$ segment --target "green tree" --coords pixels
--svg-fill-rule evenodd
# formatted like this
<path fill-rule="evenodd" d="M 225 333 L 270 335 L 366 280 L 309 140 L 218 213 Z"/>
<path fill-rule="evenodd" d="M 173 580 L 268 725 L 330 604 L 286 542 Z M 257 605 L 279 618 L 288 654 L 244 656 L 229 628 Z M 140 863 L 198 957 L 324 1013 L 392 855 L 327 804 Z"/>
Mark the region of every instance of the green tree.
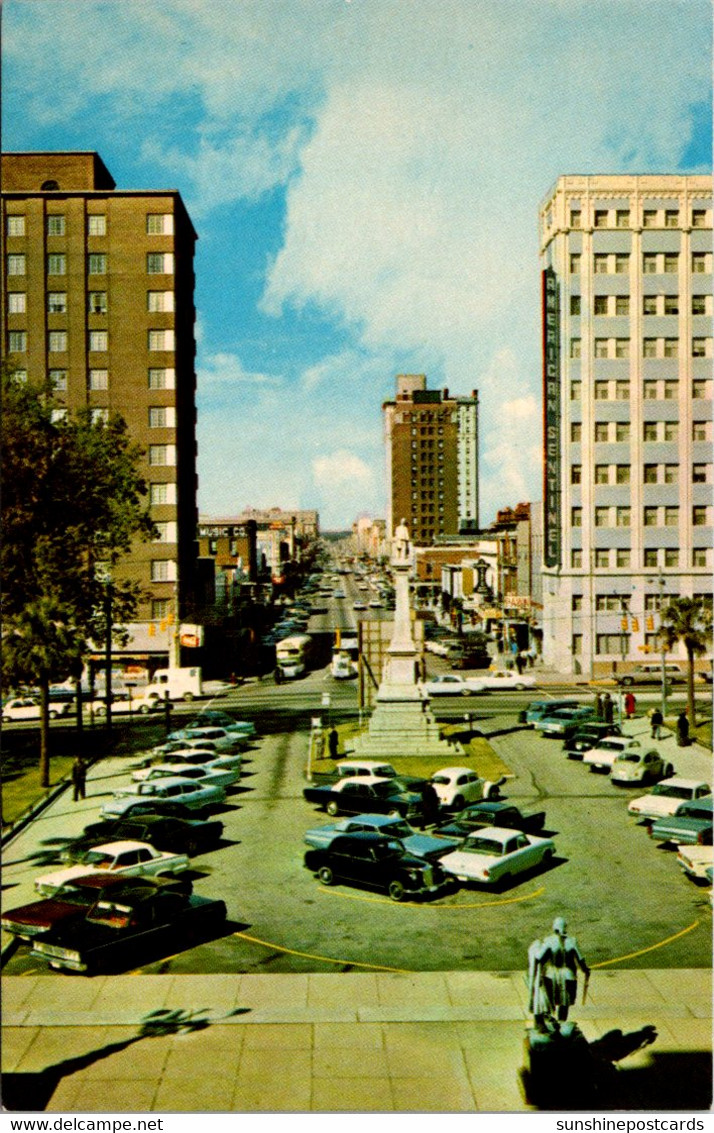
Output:
<path fill-rule="evenodd" d="M 692 726 L 696 725 L 694 685 L 694 658 L 705 653 L 711 647 L 712 635 L 712 610 L 701 598 L 678 597 L 671 600 L 663 611 L 660 631 L 667 650 L 671 650 L 679 641 L 683 643 L 688 659 L 687 684 L 688 716 Z"/>
<path fill-rule="evenodd" d="M 155 532 L 145 501 L 147 488 L 136 467 L 142 450 L 130 440 L 124 420 L 117 414 L 104 421 L 93 421 L 88 408 L 54 421 L 51 391 L 46 386 L 18 380 L 11 370 L 2 372 L 2 506 L 3 540 L 0 560 L 3 578 L 3 677 L 6 684 L 32 680 L 41 689 L 41 783 L 49 785 L 48 698 L 49 682 L 78 674 L 90 640 L 102 640 L 107 580 L 136 537 L 150 538 Z M 112 580 L 113 621 L 119 624 L 133 615 L 140 592 L 138 583 Z"/>

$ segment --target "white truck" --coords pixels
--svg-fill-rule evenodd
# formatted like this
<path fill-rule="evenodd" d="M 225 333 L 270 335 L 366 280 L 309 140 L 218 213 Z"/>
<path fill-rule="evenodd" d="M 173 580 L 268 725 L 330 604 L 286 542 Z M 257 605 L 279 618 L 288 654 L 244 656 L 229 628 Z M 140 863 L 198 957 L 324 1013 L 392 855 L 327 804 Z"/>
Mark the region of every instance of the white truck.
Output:
<path fill-rule="evenodd" d="M 157 703 L 168 699 L 190 701 L 202 695 L 202 672 L 200 667 L 158 669 L 155 673 L 152 681 L 145 688 L 136 702 L 136 707 L 143 713 L 147 713 L 157 706 Z"/>

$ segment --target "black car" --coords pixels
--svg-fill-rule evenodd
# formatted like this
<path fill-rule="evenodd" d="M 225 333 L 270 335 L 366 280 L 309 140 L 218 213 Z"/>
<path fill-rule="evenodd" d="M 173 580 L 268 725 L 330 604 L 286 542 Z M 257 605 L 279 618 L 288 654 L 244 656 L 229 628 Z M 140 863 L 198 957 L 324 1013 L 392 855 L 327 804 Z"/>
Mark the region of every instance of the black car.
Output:
<path fill-rule="evenodd" d="M 304 863 L 324 885 L 330 885 L 337 880 L 383 891 L 394 901 L 401 901 L 408 897 L 435 894 L 449 882 L 439 866 L 409 854 L 398 840 L 372 832 L 362 832 L 349 835 L 341 835 L 334 838 L 328 847 L 309 850 L 305 855 Z"/>
<path fill-rule="evenodd" d="M 108 819 L 90 824 L 85 829 L 83 835 L 62 847 L 61 854 L 62 860 L 77 861 L 83 853 L 97 844 L 124 840 L 148 843 L 159 850 L 196 855 L 214 847 L 223 835 L 223 823 L 216 819 L 203 821 L 195 819 L 190 820 L 166 815 L 149 814 L 125 819 Z"/>
<path fill-rule="evenodd" d="M 569 737 L 565 741 L 562 749 L 570 759 L 582 759 L 585 752 L 596 746 L 605 736 L 618 736 L 622 734 L 619 726 L 615 724 L 610 724 L 603 722 L 591 721 L 579 728 Z"/>
<path fill-rule="evenodd" d="M 507 801 L 483 801 L 469 806 L 462 810 L 448 823 L 433 830 L 432 835 L 439 837 L 459 837 L 464 838 L 475 830 L 487 826 L 495 826 L 522 831 L 533 834 L 540 832 L 545 825 L 545 811 L 522 814 L 519 808 Z"/>
<path fill-rule="evenodd" d="M 405 789 L 405 784 L 398 779 L 380 780 L 370 783 L 357 778 L 343 779 L 336 783 L 307 787 L 303 789 L 304 798 L 324 808 L 329 815 L 370 813 L 399 815 L 404 818 L 420 820 L 423 816 L 423 806 L 420 792 L 412 789 Z"/>
<path fill-rule="evenodd" d="M 164 944 L 174 952 L 180 939 L 183 943 L 211 937 L 221 930 L 226 920 L 227 910 L 224 902 L 178 891 L 175 885 L 156 877 L 148 887 L 144 878 L 142 884 L 125 890 L 116 900 L 110 895 L 98 901 L 83 918 L 66 922 L 34 941 L 31 955 L 47 962 L 53 968 L 88 974 L 101 970 L 124 970 L 141 955 Z"/>

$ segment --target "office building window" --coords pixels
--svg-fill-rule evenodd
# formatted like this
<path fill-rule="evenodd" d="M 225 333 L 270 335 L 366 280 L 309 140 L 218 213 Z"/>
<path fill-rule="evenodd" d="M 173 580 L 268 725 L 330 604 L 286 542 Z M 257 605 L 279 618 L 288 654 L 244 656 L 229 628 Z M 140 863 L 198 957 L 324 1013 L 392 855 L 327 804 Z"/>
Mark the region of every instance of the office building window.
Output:
<path fill-rule="evenodd" d="M 625 634 L 598 634 L 596 638 L 596 650 L 597 654 L 606 655 L 611 655 L 626 656 L 629 650 L 629 635 Z"/>
<path fill-rule="evenodd" d="M 630 438 L 630 426 L 629 422 L 617 422 L 615 428 L 615 440 L 619 443 L 629 442 Z"/>
<path fill-rule="evenodd" d="M 676 548 L 666 548 L 664 552 L 664 563 L 665 567 L 673 568 L 679 566 L 679 550 Z"/>
<path fill-rule="evenodd" d="M 25 237 L 25 215 L 7 215 L 6 233 L 8 237 Z"/>
<path fill-rule="evenodd" d="M 569 258 L 569 264 L 570 274 L 576 275 L 580 273 L 581 258 L 580 254 L 571 254 Z"/>
<path fill-rule="evenodd" d="M 655 506 L 645 506 L 643 516 L 643 522 L 645 527 L 654 527 L 659 525 L 659 509 Z"/>
<path fill-rule="evenodd" d="M 594 302 L 593 311 L 596 316 L 607 316 L 608 312 L 608 296 L 600 295 L 594 296 Z"/>
<path fill-rule="evenodd" d="M 610 556 L 609 549 L 596 549 L 594 555 L 594 565 L 596 569 L 609 569 L 610 561 Z"/>
<path fill-rule="evenodd" d="M 664 272 L 669 274 L 678 272 L 679 261 L 679 257 L 678 253 L 666 253 L 664 256 Z"/>
<path fill-rule="evenodd" d="M 594 468 L 594 480 L 595 484 L 609 484 L 609 465 L 605 464 L 596 464 Z"/>
<path fill-rule="evenodd" d="M 169 213 L 167 214 L 147 214 L 146 232 L 150 235 L 172 235 L 174 231 L 173 214 Z"/>
<path fill-rule="evenodd" d="M 172 560 L 153 560 L 151 564 L 151 579 L 153 582 L 176 581 L 176 563 Z"/>
<path fill-rule="evenodd" d="M 692 338 L 692 357 L 711 357 L 711 338 L 702 337 Z"/>
<path fill-rule="evenodd" d="M 647 548 L 644 552 L 644 567 L 649 568 L 656 567 L 658 564 L 658 553 L 657 549 L 651 548 Z"/>
<path fill-rule="evenodd" d="M 594 228 L 603 228 L 608 226 L 608 210 L 594 210 Z"/>
<path fill-rule="evenodd" d="M 616 296 L 615 301 L 615 314 L 618 316 L 629 316 L 630 310 L 630 300 L 629 296 Z"/>
<path fill-rule="evenodd" d="M 571 568 L 576 569 L 582 569 L 582 549 L 571 549 Z"/>
<path fill-rule="evenodd" d="M 89 332 L 89 350 L 92 352 L 104 352 L 108 350 L 108 332 L 105 330 L 93 330 Z"/>
<path fill-rule="evenodd" d="M 155 351 L 174 350 L 175 338 L 173 329 L 151 329 L 148 333 L 148 350 Z"/>
<path fill-rule="evenodd" d="M 627 274 L 629 271 L 629 254 L 625 253 L 615 255 L 615 274 Z"/>
<path fill-rule="evenodd" d="M 643 357 L 648 358 L 653 358 L 657 357 L 657 339 L 653 338 L 645 338 L 643 341 Z"/>
<path fill-rule="evenodd" d="M 25 353 L 27 349 L 27 332 L 23 330 L 14 330 L 8 332 L 8 349 L 10 353 Z"/>
<path fill-rule="evenodd" d="M 696 274 L 707 273 L 711 271 L 711 253 L 701 252 L 692 252 L 692 273 Z"/>
<path fill-rule="evenodd" d="M 155 523 L 156 533 L 153 542 L 165 542 L 174 541 L 169 539 L 169 530 L 172 525 L 167 522 L 161 521 Z"/>
<path fill-rule="evenodd" d="M 574 528 L 582 526 L 582 507 L 573 507 L 571 510 L 571 526 Z"/>
<path fill-rule="evenodd" d="M 617 484 L 629 484 L 631 479 L 631 468 L 629 464 L 616 465 L 616 475 L 615 479 Z"/>
<path fill-rule="evenodd" d="M 711 313 L 711 296 L 703 294 L 692 295 L 692 315 L 706 315 Z"/>
<path fill-rule="evenodd" d="M 20 314 L 26 312 L 26 293 L 22 292 L 8 292 L 7 304 L 8 314 Z"/>
<path fill-rule="evenodd" d="M 678 357 L 679 340 L 676 338 L 664 338 L 664 357 Z"/>
<path fill-rule="evenodd" d="M 608 256 L 605 254 L 599 253 L 601 254 L 595 254 L 593 258 L 593 268 L 595 274 L 607 274 L 608 270 Z"/>
<path fill-rule="evenodd" d="M 175 389 L 175 369 L 162 367 L 160 368 L 150 368 L 148 372 L 148 384 L 150 389 Z"/>
<path fill-rule="evenodd" d="M 707 224 L 707 209 L 692 209 L 692 228 L 704 228 Z"/>
<path fill-rule="evenodd" d="M 54 424 L 67 419 L 68 413 L 67 408 L 55 408 L 51 410 L 51 422 Z"/>
<path fill-rule="evenodd" d="M 581 211 L 573 209 L 570 213 L 570 224 L 571 228 L 581 228 Z"/>
<path fill-rule="evenodd" d="M 103 291 L 97 292 L 89 292 L 88 299 L 88 309 L 90 314 L 107 314 L 107 293 Z"/>
<path fill-rule="evenodd" d="M 664 311 L 665 315 L 677 315 L 679 312 L 679 299 L 678 295 L 666 295 L 664 298 Z"/>
<path fill-rule="evenodd" d="M 582 654 L 582 634 L 573 634 L 571 640 L 571 650 L 573 655 L 578 655 Z"/>
<path fill-rule="evenodd" d="M 49 313 L 56 314 L 66 313 L 67 309 L 67 296 L 66 292 L 47 292 L 47 308 Z"/>
<path fill-rule="evenodd" d="M 572 381 L 570 388 L 570 401 L 580 401 L 582 396 L 582 381 Z"/>
<path fill-rule="evenodd" d="M 615 357 L 618 358 L 625 359 L 629 358 L 629 350 L 630 344 L 629 339 L 618 339 L 615 340 Z"/>
<path fill-rule="evenodd" d="M 710 509 L 706 506 L 700 505 L 695 505 L 692 509 L 692 526 L 707 526 L 711 525 Z"/>
<path fill-rule="evenodd" d="M 576 485 L 580 484 L 582 480 L 582 466 L 578 464 L 579 465 L 571 465 L 571 484 Z"/>
<path fill-rule="evenodd" d="M 579 316 L 581 313 L 581 296 L 577 295 L 570 295 L 570 316 Z"/>
<path fill-rule="evenodd" d="M 67 371 L 63 369 L 50 369 L 48 373 L 49 380 L 52 388 L 55 392 L 65 392 L 67 389 Z"/>
<path fill-rule="evenodd" d="M 657 297 L 653 295 L 645 295 L 643 298 L 643 315 L 657 315 Z"/>
<path fill-rule="evenodd" d="M 705 441 L 709 440 L 710 434 L 710 422 L 706 421 L 692 421 L 692 441 Z"/>
<path fill-rule="evenodd" d="M 608 400 L 610 396 L 609 382 L 605 381 L 596 381 L 594 384 L 594 396 L 595 400 Z"/>
<path fill-rule="evenodd" d="M 107 273 L 107 255 L 104 253 L 90 253 L 88 256 L 88 274 L 93 275 L 103 275 Z"/>
<path fill-rule="evenodd" d="M 48 350 L 51 352 L 65 352 L 67 348 L 67 332 L 63 330 L 53 330 L 48 332 Z"/>
<path fill-rule="evenodd" d="M 692 395 L 695 400 L 705 400 L 711 397 L 711 383 L 704 379 L 694 379 L 692 385 Z"/>
<path fill-rule="evenodd" d="M 652 379 L 643 381 L 643 398 L 646 400 L 656 400 L 658 397 L 658 382 Z"/>
<path fill-rule="evenodd" d="M 621 506 L 616 508 L 616 527 L 629 527 L 631 523 L 631 510 L 629 506 Z"/>
<path fill-rule="evenodd" d="M 679 508 L 676 506 L 667 506 L 664 510 L 664 522 L 665 526 L 678 526 L 679 520 Z"/>
<path fill-rule="evenodd" d="M 608 507 L 597 507 L 596 506 L 594 516 L 595 527 L 605 527 L 610 526 L 610 518 L 609 514 L 610 510 Z"/>
<path fill-rule="evenodd" d="M 176 445 L 149 445 L 149 463 L 153 466 L 175 466 L 176 462 Z"/>
<path fill-rule="evenodd" d="M 657 261 L 657 253 L 643 253 L 643 260 L 642 269 L 644 274 L 656 274 L 658 266 Z"/>
<path fill-rule="evenodd" d="M 66 257 L 64 253 L 52 253 L 47 256 L 47 271 L 48 275 L 66 275 Z"/>
<path fill-rule="evenodd" d="M 90 421 L 94 424 L 107 422 L 109 417 L 109 409 L 105 407 L 99 407 L 90 409 Z"/>
<path fill-rule="evenodd" d="M 643 482 L 651 484 L 658 482 L 658 465 L 654 464 L 645 464 L 643 470 Z"/>
<path fill-rule="evenodd" d="M 173 274 L 174 266 L 174 258 L 172 253 L 154 252 L 147 253 L 147 274 Z"/>
<path fill-rule="evenodd" d="M 594 428 L 594 441 L 597 443 L 606 443 L 609 438 L 608 422 L 596 422 Z"/>
<path fill-rule="evenodd" d="M 677 228 L 679 221 L 679 212 L 676 210 L 665 210 L 664 219 L 666 229 L 667 228 Z"/>
<path fill-rule="evenodd" d="M 26 272 L 26 258 L 24 254 L 9 254 L 7 257 L 7 276 L 25 276 Z"/>
<path fill-rule="evenodd" d="M 658 423 L 654 421 L 650 421 L 643 424 L 643 442 L 656 442 L 658 439 Z"/>
<path fill-rule="evenodd" d="M 162 427 L 175 427 L 175 406 L 149 407 L 149 426 L 153 428 Z"/>
<path fill-rule="evenodd" d="M 676 483 L 678 479 L 679 465 L 668 463 L 663 466 L 663 475 L 664 483 L 670 484 L 671 483 Z"/>
<path fill-rule="evenodd" d="M 47 216 L 46 221 L 46 230 L 48 236 L 65 236 L 65 216 L 62 214 L 52 214 Z"/>
<path fill-rule="evenodd" d="M 630 221 L 630 214 L 629 210 L 616 210 L 616 227 L 621 228 L 628 228 Z"/>
<path fill-rule="evenodd" d="M 571 608 L 573 612 L 578 612 L 582 610 L 582 595 L 571 595 Z"/>
<path fill-rule="evenodd" d="M 152 483 L 150 486 L 150 503 L 155 506 L 164 505 L 174 505 L 176 502 L 176 486 L 174 482 L 168 483 Z"/>
<path fill-rule="evenodd" d="M 573 338 L 570 342 L 570 357 L 576 359 L 581 357 L 581 338 Z"/>
<path fill-rule="evenodd" d="M 708 567 L 707 548 L 693 548 L 692 553 L 692 567 Z"/>
<path fill-rule="evenodd" d="M 665 380 L 664 385 L 664 400 L 675 400 L 678 398 L 679 384 L 677 380 Z"/>
<path fill-rule="evenodd" d="M 151 606 L 151 616 L 153 620 L 165 620 L 170 612 L 170 603 L 169 599 L 152 599 Z"/>
<path fill-rule="evenodd" d="M 571 443 L 580 443 L 582 439 L 582 424 L 579 422 L 572 422 L 571 424 L 570 435 Z"/>
<path fill-rule="evenodd" d="M 87 232 L 88 236 L 106 236 L 106 215 L 102 214 L 91 214 L 87 216 Z"/>
<path fill-rule="evenodd" d="M 622 600 L 620 596 L 615 594 L 609 595 L 597 595 L 596 600 L 595 607 L 598 612 L 615 612 L 621 610 Z"/>
<path fill-rule="evenodd" d="M 594 354 L 595 358 L 607 358 L 609 355 L 609 339 L 600 339 L 596 338 L 594 341 Z"/>
<path fill-rule="evenodd" d="M 616 552 L 616 566 L 619 568 L 629 568 L 631 564 L 631 553 L 629 548 L 619 548 Z"/>
<path fill-rule="evenodd" d="M 679 436 L 679 422 L 666 421 L 664 422 L 663 437 L 664 441 L 668 442 L 677 441 Z"/>
<path fill-rule="evenodd" d="M 147 307 L 150 312 L 174 312 L 174 291 L 147 291 Z"/>
<path fill-rule="evenodd" d="M 101 368 L 97 369 L 93 368 L 89 370 L 89 386 L 90 390 L 108 390 L 109 382 L 108 370 Z"/>
<path fill-rule="evenodd" d="M 657 226 L 657 210 L 645 209 L 643 212 L 643 228 L 652 228 Z"/>
<path fill-rule="evenodd" d="M 702 464 L 694 464 L 692 467 L 692 483 L 705 483 L 709 482 L 709 472 L 712 466 L 703 462 Z"/>

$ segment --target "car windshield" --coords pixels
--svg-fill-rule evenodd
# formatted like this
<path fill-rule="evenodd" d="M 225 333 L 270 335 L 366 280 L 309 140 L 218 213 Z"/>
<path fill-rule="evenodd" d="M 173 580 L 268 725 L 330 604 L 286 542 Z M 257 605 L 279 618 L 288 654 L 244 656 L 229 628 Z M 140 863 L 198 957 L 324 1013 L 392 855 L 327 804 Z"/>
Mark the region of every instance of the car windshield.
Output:
<path fill-rule="evenodd" d="M 93 850 L 88 851 L 83 860 L 83 864 L 88 864 L 98 868 L 110 868 L 114 859 L 104 852 Z"/>
<path fill-rule="evenodd" d="M 622 744 L 615 741 L 607 740 L 603 740 L 599 746 L 601 750 L 612 751 L 622 751 Z"/>
<path fill-rule="evenodd" d="M 387 827 L 381 827 L 386 831 L 388 830 L 389 835 L 398 838 L 410 836 L 412 832 L 411 828 L 406 821 L 395 821 Z"/>
<path fill-rule="evenodd" d="M 375 858 L 384 859 L 398 855 L 402 856 L 403 850 L 400 844 L 392 840 L 384 842 L 376 843 L 374 847 Z"/>
<path fill-rule="evenodd" d="M 433 784 L 438 785 L 449 785 L 451 781 L 449 777 L 444 775 L 433 775 L 431 780 Z"/>
<path fill-rule="evenodd" d="M 467 839 L 463 847 L 467 852 L 487 854 L 491 856 L 501 856 L 504 852 L 503 845 L 499 842 L 492 839 L 474 836 Z"/>
<path fill-rule="evenodd" d="M 394 794 L 398 788 L 393 780 L 388 781 L 390 782 L 377 782 L 372 784 L 375 794 L 380 797 L 388 797 Z"/>
<path fill-rule="evenodd" d="M 636 754 L 623 754 L 618 757 L 617 762 L 622 763 L 627 762 L 638 763 L 640 757 Z"/>
<path fill-rule="evenodd" d="M 66 885 L 57 890 L 52 897 L 52 901 L 61 901 L 70 905 L 85 906 L 92 903 L 94 899 L 94 894 L 70 885 Z"/>
<path fill-rule="evenodd" d="M 94 923 L 99 923 L 117 928 L 129 927 L 132 911 L 131 907 L 118 905 L 108 901 L 99 901 L 90 911 L 87 915 L 87 921 Z"/>
<path fill-rule="evenodd" d="M 682 799 L 687 799 L 691 798 L 691 790 L 685 787 L 670 785 L 658 784 L 653 789 L 652 794 L 657 796 Z"/>

